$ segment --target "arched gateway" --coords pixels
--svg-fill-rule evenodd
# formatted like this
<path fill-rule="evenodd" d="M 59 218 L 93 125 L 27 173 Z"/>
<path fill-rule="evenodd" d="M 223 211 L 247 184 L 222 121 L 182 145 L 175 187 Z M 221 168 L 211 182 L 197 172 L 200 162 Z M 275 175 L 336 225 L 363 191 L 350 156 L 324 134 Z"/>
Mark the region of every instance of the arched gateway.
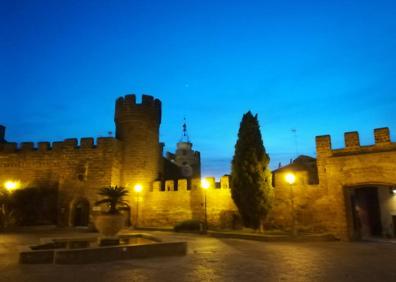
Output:
<path fill-rule="evenodd" d="M 84 198 L 81 198 L 76 200 L 72 203 L 71 216 L 70 215 L 71 222 L 71 226 L 81 227 L 82 226 L 88 226 L 89 222 L 89 209 L 90 205 L 88 200 Z"/>
<path fill-rule="evenodd" d="M 348 132 L 344 134 L 345 148 L 333 149 L 331 143 L 331 137 L 327 135 L 316 137 L 316 159 L 308 156 L 300 156 L 288 165 L 282 166 L 273 172 L 273 181 L 275 194 L 273 206 L 268 221 L 271 225 L 290 231 L 293 226 L 300 232 L 328 232 L 343 240 L 357 240 L 368 237 L 396 238 L 396 142 L 391 142 L 389 128 L 374 129 L 375 144 L 361 147 L 358 132 Z M 294 173 L 296 181 L 292 184 L 286 183 L 285 176 L 290 173 Z"/>
<path fill-rule="evenodd" d="M 374 183 L 370 184 L 359 185 L 350 187 L 344 187 L 345 191 L 346 208 L 349 231 L 351 239 L 357 239 L 371 237 L 394 237 L 396 233 L 396 226 L 395 199 L 394 195 L 396 186 L 389 184 L 377 184 Z"/>

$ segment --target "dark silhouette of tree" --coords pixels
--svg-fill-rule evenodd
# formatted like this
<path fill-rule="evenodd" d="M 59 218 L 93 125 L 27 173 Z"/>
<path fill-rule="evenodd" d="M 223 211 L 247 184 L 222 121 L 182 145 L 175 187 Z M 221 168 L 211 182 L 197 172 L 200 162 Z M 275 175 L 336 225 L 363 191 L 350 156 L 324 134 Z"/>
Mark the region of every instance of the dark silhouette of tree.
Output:
<path fill-rule="evenodd" d="M 36 225 L 57 224 L 57 213 L 58 191 L 55 187 L 49 186 L 41 186 L 39 187 L 30 187 L 22 189 L 19 189 L 9 194 L 8 207 L 13 213 L 15 224 L 21 226 Z"/>
<path fill-rule="evenodd" d="M 124 197 L 128 195 L 128 190 L 123 187 L 116 187 L 118 186 L 113 187 L 109 186 L 111 187 L 104 187 L 99 190 L 98 194 L 103 197 L 105 197 L 103 199 L 96 202 L 95 205 L 105 205 L 109 208 L 108 209 L 107 213 L 112 214 L 118 214 L 120 210 L 128 205 L 126 200 L 124 200 Z"/>
<path fill-rule="evenodd" d="M 234 156 L 232 161 L 231 184 L 231 189 L 232 197 L 238 209 L 243 221 L 245 227 L 253 228 L 262 230 L 263 221 L 271 208 L 272 196 L 273 194 L 271 180 L 271 173 L 268 167 L 269 161 L 269 157 L 265 150 L 263 143 L 258 121 L 257 115 L 253 116 L 250 111 L 243 115 L 238 134 L 238 139 L 235 148 Z"/>

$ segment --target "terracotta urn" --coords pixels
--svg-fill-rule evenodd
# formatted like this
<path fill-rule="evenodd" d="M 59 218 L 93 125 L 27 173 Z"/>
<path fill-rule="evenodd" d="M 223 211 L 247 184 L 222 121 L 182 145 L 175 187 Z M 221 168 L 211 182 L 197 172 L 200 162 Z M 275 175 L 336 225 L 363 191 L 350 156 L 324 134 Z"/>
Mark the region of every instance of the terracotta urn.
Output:
<path fill-rule="evenodd" d="M 95 221 L 95 226 L 99 233 L 104 237 L 115 237 L 124 226 L 125 222 L 125 216 L 122 214 L 101 214 L 96 216 Z"/>

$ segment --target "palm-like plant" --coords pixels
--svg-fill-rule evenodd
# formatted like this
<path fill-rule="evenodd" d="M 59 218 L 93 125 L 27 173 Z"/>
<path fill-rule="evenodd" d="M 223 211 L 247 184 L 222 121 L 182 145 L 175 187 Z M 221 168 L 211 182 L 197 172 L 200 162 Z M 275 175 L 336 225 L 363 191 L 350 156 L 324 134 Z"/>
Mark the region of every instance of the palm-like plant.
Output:
<path fill-rule="evenodd" d="M 118 214 L 120 209 L 123 207 L 127 207 L 128 205 L 127 201 L 123 199 L 124 197 L 128 195 L 128 192 L 126 188 L 122 187 L 114 186 L 115 187 L 110 186 L 108 187 L 104 187 L 100 189 L 99 190 L 98 194 L 104 197 L 103 199 L 96 202 L 95 205 L 107 205 L 109 209 L 108 209 L 107 213 L 112 214 Z"/>

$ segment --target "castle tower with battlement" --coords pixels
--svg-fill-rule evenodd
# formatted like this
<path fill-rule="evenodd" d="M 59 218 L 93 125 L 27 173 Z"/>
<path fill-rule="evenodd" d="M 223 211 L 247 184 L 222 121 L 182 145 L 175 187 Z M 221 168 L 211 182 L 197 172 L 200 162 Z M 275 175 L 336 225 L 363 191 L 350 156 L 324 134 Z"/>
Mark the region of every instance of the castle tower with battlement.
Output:
<path fill-rule="evenodd" d="M 118 98 L 116 102 L 115 113 L 116 137 L 118 140 L 122 141 L 120 186 L 132 187 L 139 182 L 146 187 L 159 177 L 162 150 L 159 141 L 159 129 L 161 121 L 161 101 L 150 96 L 143 94 L 141 103 L 136 103 L 136 95 L 126 95 L 128 96 Z"/>
<path fill-rule="evenodd" d="M 206 177 L 211 186 L 204 192 L 200 184 L 200 153 L 193 150 L 187 131 L 187 124 L 183 124 L 183 133 L 174 154 L 168 153 L 166 159 L 162 155 L 163 144 L 159 140 L 159 129 L 161 122 L 161 101 L 145 94 L 138 103 L 134 94 L 116 99 L 114 119 L 116 130 L 116 137 L 82 138 L 70 138 L 55 142 L 23 142 L 19 144 L 5 140 L 5 126 L 0 125 L 0 192 L 7 188 L 5 184 L 11 182 L 23 189 L 47 188 L 51 191 L 52 212 L 47 212 L 48 218 L 40 217 L 36 223 L 55 224 L 62 226 L 86 226 L 93 223 L 94 214 L 102 211 L 94 204 L 99 198 L 97 193 L 99 188 L 107 186 L 124 186 L 130 191 L 129 200 L 130 210 L 125 212 L 132 223 L 141 227 L 168 227 L 185 220 L 203 220 L 205 215 L 204 202 L 206 203 L 209 228 L 233 228 L 237 225 L 238 213 L 231 196 L 230 177 L 224 176 L 217 183 L 213 177 Z M 354 131 L 344 133 L 345 147 L 333 148 L 330 135 L 316 136 L 316 158 L 305 156 L 299 157 L 291 164 L 274 171 L 274 203 L 267 224 L 278 229 L 290 230 L 291 222 L 289 201 L 292 194 L 296 212 L 297 226 L 303 230 L 329 232 L 342 239 L 351 239 L 367 236 L 396 237 L 396 142 L 392 141 L 389 128 L 376 128 L 374 132 L 374 145 L 361 145 L 358 132 Z M 291 172 L 295 173 L 296 181 L 292 186 L 285 181 L 285 175 Z M 143 193 L 134 193 L 133 186 L 138 183 L 143 184 Z M 50 202 L 42 201 L 47 204 L 34 203 L 34 208 L 51 207 Z M 30 224 L 35 224 L 29 216 Z M 38 197 L 28 197 L 33 200 Z"/>
<path fill-rule="evenodd" d="M 85 225 L 93 220 L 92 215 L 98 211 L 94 204 L 98 198 L 97 192 L 99 188 L 107 186 L 124 186 L 129 189 L 138 183 L 142 184 L 145 191 L 149 190 L 152 183 L 161 175 L 162 163 L 162 145 L 159 141 L 159 128 L 161 121 L 161 102 L 151 96 L 143 95 L 141 103 L 137 103 L 135 95 L 129 95 L 118 98 L 115 105 L 115 115 L 116 137 L 98 137 L 96 143 L 92 137 L 79 139 L 71 138 L 56 142 L 24 142 L 20 144 L 5 141 L 5 127 L 0 125 L 0 190 L 4 188 L 7 181 L 18 181 L 21 189 L 46 187 L 50 187 L 57 191 L 57 224 L 70 226 Z"/>

